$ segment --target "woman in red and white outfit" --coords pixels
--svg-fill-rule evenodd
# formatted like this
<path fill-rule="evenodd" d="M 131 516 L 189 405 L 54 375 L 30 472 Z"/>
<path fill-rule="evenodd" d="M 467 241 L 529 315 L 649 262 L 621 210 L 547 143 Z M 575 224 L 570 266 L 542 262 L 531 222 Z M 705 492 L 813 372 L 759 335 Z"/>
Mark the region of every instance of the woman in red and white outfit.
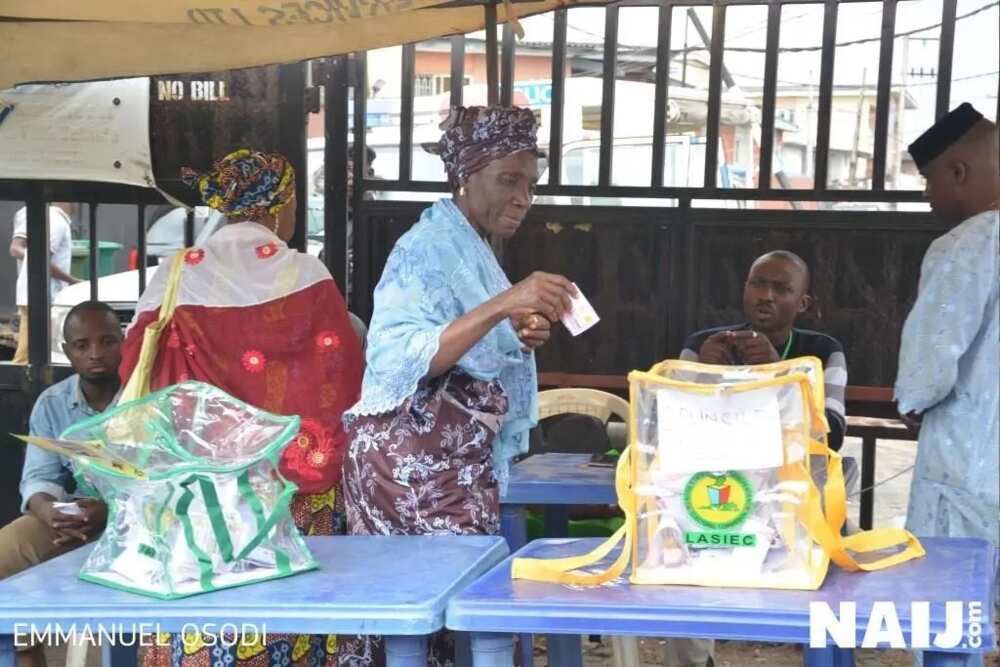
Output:
<path fill-rule="evenodd" d="M 199 190 L 206 204 L 226 214 L 228 223 L 201 246 L 184 251 L 175 311 L 160 339 L 150 383 L 150 391 L 188 380 L 207 382 L 250 404 L 273 413 L 302 416 L 302 430 L 283 453 L 280 471 L 300 488 L 291 507 L 296 524 L 305 535 L 344 533 L 342 503 L 339 491 L 345 440 L 340 417 L 359 397 L 363 363 L 361 344 L 352 328 L 344 300 L 329 272 L 317 259 L 286 246 L 294 231 L 294 170 L 284 157 L 243 149 L 226 156 L 203 175 L 185 169 L 185 180 Z M 221 662 L 266 667 L 279 655 L 283 664 L 332 665 L 336 644 L 334 637 L 270 636 L 267 646 L 231 648 L 204 646 L 174 638 L 169 645 L 147 651 L 146 667 L 201 667 Z M 126 335 L 120 374 L 126 383 L 137 364 L 145 329 L 157 321 L 171 271 L 158 270 L 137 306 L 136 317 Z"/>

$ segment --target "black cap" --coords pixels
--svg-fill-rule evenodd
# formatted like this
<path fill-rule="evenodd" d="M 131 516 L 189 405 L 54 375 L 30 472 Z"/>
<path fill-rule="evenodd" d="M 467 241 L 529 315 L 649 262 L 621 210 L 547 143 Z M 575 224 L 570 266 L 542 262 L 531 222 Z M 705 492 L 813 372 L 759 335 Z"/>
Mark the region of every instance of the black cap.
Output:
<path fill-rule="evenodd" d="M 974 109 L 971 104 L 966 102 L 957 107 L 941 118 L 930 128 L 909 145 L 908 149 L 917 167 L 921 169 L 940 155 L 965 134 L 977 123 L 982 119 L 983 115 Z"/>

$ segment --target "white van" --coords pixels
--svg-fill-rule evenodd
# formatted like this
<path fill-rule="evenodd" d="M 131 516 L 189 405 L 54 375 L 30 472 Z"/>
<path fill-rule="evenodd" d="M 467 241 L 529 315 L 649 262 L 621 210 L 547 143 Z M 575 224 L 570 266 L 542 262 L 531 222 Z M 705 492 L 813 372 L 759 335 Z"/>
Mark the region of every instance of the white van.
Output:
<path fill-rule="evenodd" d="M 687 135 L 669 135 L 665 139 L 663 185 L 667 187 L 702 187 L 704 180 L 705 138 Z M 653 154 L 651 136 L 615 137 L 612 155 L 611 186 L 649 187 Z M 595 137 L 564 143 L 561 167 L 561 184 L 568 186 L 597 186 L 599 181 L 600 140 Z M 536 197 L 535 204 L 607 205 L 616 206 L 676 206 L 676 200 L 668 199 L 575 196 L 571 197 Z M 724 163 L 724 157 L 720 146 L 718 183 L 720 187 L 746 187 L 746 174 L 742 168 Z M 540 179 L 543 184 L 548 182 L 547 168 Z"/>

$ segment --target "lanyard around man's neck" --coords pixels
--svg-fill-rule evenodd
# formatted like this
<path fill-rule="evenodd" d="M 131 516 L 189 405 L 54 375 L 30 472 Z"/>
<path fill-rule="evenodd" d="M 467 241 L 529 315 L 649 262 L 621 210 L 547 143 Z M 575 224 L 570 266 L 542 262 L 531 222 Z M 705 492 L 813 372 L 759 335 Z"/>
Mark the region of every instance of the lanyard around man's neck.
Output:
<path fill-rule="evenodd" d="M 786 360 L 791 349 L 794 336 L 794 329 L 789 331 L 789 335 L 780 357 L 781 361 Z"/>

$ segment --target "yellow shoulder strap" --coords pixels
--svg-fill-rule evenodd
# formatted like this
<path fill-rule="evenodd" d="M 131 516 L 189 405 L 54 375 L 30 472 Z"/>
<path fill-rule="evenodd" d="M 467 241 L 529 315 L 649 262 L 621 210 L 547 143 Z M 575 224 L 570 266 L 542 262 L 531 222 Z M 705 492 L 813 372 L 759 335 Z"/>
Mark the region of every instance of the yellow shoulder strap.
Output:
<path fill-rule="evenodd" d="M 807 497 L 804 508 L 807 515 L 802 518 L 811 537 L 838 566 L 849 571 L 873 571 L 887 568 L 906 561 L 924 556 L 925 552 L 918 540 L 905 529 L 881 529 L 865 531 L 846 537 L 840 535 L 846 519 L 846 493 L 841 454 L 830 449 L 826 442 L 810 439 L 808 453 L 827 457 L 827 478 L 824 486 L 822 504 L 819 490 L 816 486 L 812 476 L 805 468 L 799 466 L 802 481 L 807 484 Z M 817 401 L 814 387 L 808 382 L 802 382 L 805 403 L 815 419 L 823 418 L 823 404 Z M 868 553 L 899 546 L 904 547 L 893 554 L 871 561 L 859 562 L 851 553 Z M 824 418 L 822 426 L 826 427 Z"/>
<path fill-rule="evenodd" d="M 142 397 L 149 393 L 151 374 L 157 357 L 159 340 L 162 332 L 172 318 L 176 305 L 178 291 L 185 250 L 181 250 L 173 257 L 163 299 L 161 304 L 157 321 L 147 326 L 143 333 L 143 339 L 139 358 L 131 376 L 119 399 L 119 403 L 125 403 Z"/>
<path fill-rule="evenodd" d="M 617 578 L 625 571 L 631 555 L 635 517 L 634 496 L 631 486 L 629 471 L 632 447 L 627 447 L 620 456 L 617 466 L 615 479 L 618 502 L 625 514 L 625 523 L 607 540 L 591 552 L 580 556 L 554 559 L 515 558 L 512 563 L 512 578 L 569 584 L 592 585 L 602 584 Z M 624 539 L 624 545 L 620 554 L 613 564 L 603 572 L 592 574 L 582 574 L 575 571 L 599 562 L 604 558 Z"/>
<path fill-rule="evenodd" d="M 808 485 L 807 514 L 805 523 L 810 536 L 838 566 L 849 571 L 871 571 L 883 569 L 925 555 L 923 547 L 913 535 L 904 529 L 879 529 L 866 531 L 845 537 L 840 532 L 846 517 L 846 497 L 841 456 L 822 442 L 810 441 L 810 453 L 827 456 L 827 479 L 823 490 L 824 502 L 820 502 L 819 491 L 808 472 L 804 477 Z M 872 561 L 859 562 L 851 553 L 868 553 L 899 546 L 904 546 L 898 552 Z"/>

